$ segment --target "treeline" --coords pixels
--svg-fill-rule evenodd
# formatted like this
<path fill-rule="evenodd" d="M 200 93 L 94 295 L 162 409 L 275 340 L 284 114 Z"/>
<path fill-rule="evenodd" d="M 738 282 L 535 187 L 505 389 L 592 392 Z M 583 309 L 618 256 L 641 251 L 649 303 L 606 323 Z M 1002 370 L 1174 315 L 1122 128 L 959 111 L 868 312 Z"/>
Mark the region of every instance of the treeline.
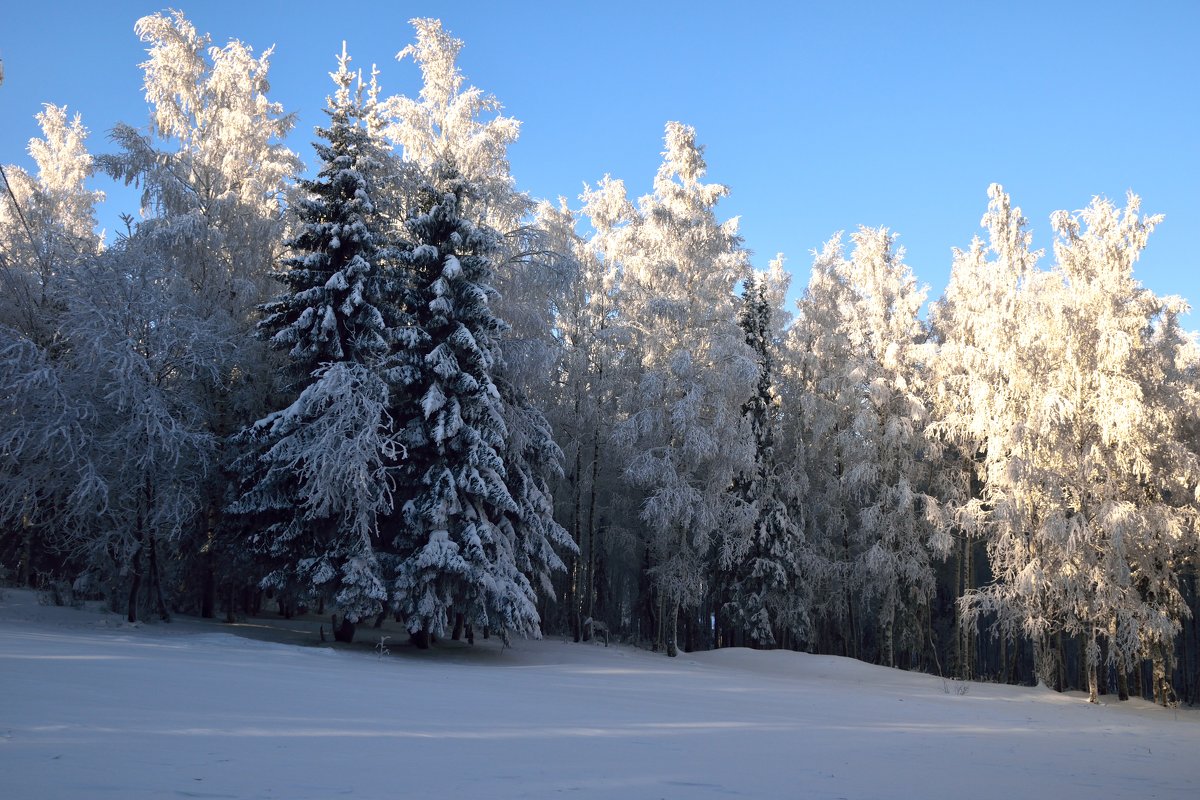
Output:
<path fill-rule="evenodd" d="M 505 153 L 519 129 L 492 97 L 468 85 L 454 63 L 461 45 L 434 20 L 415 20 L 416 42 L 405 49 L 425 79 L 418 97 L 386 96 L 378 80 L 339 59 L 311 180 L 283 142 L 294 120 L 267 97 L 268 58 L 235 41 L 216 48 L 179 13 L 139 19 L 151 127 L 116 126 L 114 154 L 89 156 L 83 124 L 52 105 L 39 116 L 45 136 L 30 143 L 37 174 L 7 166 L 0 212 L 0 567 L 11 582 L 106 599 L 130 618 L 256 613 L 268 599 L 283 613 L 337 612 L 343 639 L 359 624 L 394 613 L 422 647 L 438 636 L 605 632 L 667 651 L 736 646 L 799 648 L 945 674 L 1194 702 L 1200 694 L 1196 572 L 1200 486 L 1197 347 L 1177 322 L 1186 304 L 1145 291 L 1132 269 L 1158 219 L 1098 198 L 1082 212 L 1054 214 L 1054 258 L 1032 250 L 1026 221 L 999 186 L 991 186 L 983 233 L 955 255 L 949 287 L 923 320 L 924 296 L 889 230 L 865 228 L 823 246 L 799 305 L 788 310 L 782 257 L 755 271 L 735 227 L 716 216 L 725 187 L 704 182 L 705 159 L 691 127 L 670 122 L 652 193 L 635 201 L 609 176 L 571 203 L 534 202 L 513 181 Z M 142 189 L 142 215 L 111 243 L 100 242 L 88 178 L 96 169 Z"/>

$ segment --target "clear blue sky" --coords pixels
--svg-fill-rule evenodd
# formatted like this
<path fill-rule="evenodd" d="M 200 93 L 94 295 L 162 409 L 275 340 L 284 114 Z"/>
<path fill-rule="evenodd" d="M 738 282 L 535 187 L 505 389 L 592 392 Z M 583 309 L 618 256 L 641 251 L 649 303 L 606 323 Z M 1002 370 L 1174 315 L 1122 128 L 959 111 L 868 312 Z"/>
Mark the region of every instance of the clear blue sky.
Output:
<path fill-rule="evenodd" d="M 343 38 L 358 66 L 380 65 L 385 93 L 414 94 L 419 88 L 417 69 L 393 56 L 412 39 L 411 16 L 437 16 L 466 45 L 460 64 L 470 82 L 495 95 L 524 126 L 510 157 L 518 186 L 537 197 L 577 196 L 584 181 L 594 183 L 606 173 L 624 179 L 634 195 L 647 192 L 659 160 L 664 122 L 675 119 L 695 126 L 706 147 L 710 178 L 730 185 L 733 194 L 720 206 L 721 217 L 740 216 L 742 233 L 760 268 L 779 250 L 788 255 L 796 296 L 807 281 L 812 251 L 836 231 L 883 224 L 900 233 L 911 267 L 935 299 L 946 285 L 952 246 L 965 247 L 979 228 L 989 182 L 1001 182 L 1032 221 L 1036 245 L 1050 248 L 1049 212 L 1083 208 L 1095 194 L 1121 201 L 1129 188 L 1142 195 L 1144 211 L 1167 213 L 1136 272 L 1146 286 L 1200 303 L 1200 274 L 1195 253 L 1200 230 L 1200 1 L 1160 2 L 820 2 L 462 2 L 328 3 L 177 0 L 176 5 L 218 45 L 237 37 L 260 51 L 273 44 L 272 97 L 301 118 L 288 144 L 311 164 L 311 139 Z M 93 153 L 109 148 L 105 134 L 117 120 L 140 126 L 148 121 L 138 66 L 145 51 L 132 32 L 135 19 L 166 7 L 150 1 L 11 3 L 0 14 L 0 52 L 7 74 L 0 92 L 0 162 L 29 165 L 25 143 L 38 132 L 33 116 L 44 103 L 66 104 L 83 115 Z M 135 200 L 115 191 L 101 216 L 108 228 Z"/>

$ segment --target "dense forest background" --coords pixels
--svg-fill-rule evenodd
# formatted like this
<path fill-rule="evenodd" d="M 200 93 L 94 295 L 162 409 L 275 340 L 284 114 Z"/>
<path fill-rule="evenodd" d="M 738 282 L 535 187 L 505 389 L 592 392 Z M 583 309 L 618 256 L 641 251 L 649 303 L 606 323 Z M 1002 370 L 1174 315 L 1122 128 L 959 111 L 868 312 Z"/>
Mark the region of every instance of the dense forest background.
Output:
<path fill-rule="evenodd" d="M 116 126 L 112 153 L 90 156 L 82 121 L 47 105 L 30 148 L 37 174 L 6 166 L 0 220 L 0 578 L 44 589 L 57 602 L 102 596 L 132 620 L 176 614 L 335 613 L 339 638 L 393 613 L 422 648 L 438 637 L 552 633 L 623 638 L 667 652 L 729 646 L 796 648 L 951 675 L 1195 702 L 1200 695 L 1196 575 L 1200 489 L 1197 345 L 1177 321 L 1187 304 L 1143 289 L 1132 269 L 1161 217 L 1142 214 L 1137 196 L 1053 215 L 1053 253 L 1033 250 L 1027 222 L 1000 185 L 989 186 L 981 233 L 955 253 L 949 286 L 929 307 L 891 230 L 866 228 L 835 236 L 815 255 L 810 283 L 792 309 L 782 256 L 760 271 L 716 206 L 729 189 L 705 181 L 704 151 L 693 128 L 670 121 L 652 193 L 635 200 L 610 176 L 572 200 L 536 201 L 518 188 L 505 156 L 520 127 L 456 68 L 460 44 L 435 20 L 414 20 L 415 41 L 400 54 L 422 72 L 418 97 L 390 96 L 345 53 L 332 67 L 327 123 L 317 132 L 312 179 L 282 142 L 295 121 L 268 97 L 269 58 L 236 41 L 217 47 L 176 12 L 139 19 L 150 127 Z M 141 213 L 108 243 L 96 235 L 96 195 L 84 183 L 97 170 L 141 189 Z"/>

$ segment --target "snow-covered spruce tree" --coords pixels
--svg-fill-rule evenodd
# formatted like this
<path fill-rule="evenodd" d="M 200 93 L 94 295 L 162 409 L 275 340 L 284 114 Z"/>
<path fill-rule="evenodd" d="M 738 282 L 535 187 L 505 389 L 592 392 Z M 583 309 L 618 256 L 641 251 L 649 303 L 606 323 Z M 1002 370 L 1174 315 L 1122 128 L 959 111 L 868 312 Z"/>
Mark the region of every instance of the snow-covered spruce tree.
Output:
<path fill-rule="evenodd" d="M 276 276 L 290 291 L 263 306 L 259 328 L 274 348 L 286 351 L 296 399 L 285 408 L 264 417 L 239 436 L 251 449 L 239 462 L 241 493 L 231 509 L 259 523 L 250 543 L 271 570 L 261 584 L 299 600 L 327 599 L 342 611 L 346 625 L 339 634 L 353 636 L 353 624 L 384 609 L 388 595 L 373 545 L 379 515 L 391 510 L 393 485 L 389 472 L 400 452 L 391 428 L 389 388 L 375 369 L 388 351 L 386 309 L 381 297 L 387 248 L 380 236 L 370 185 L 364 174 L 372 170 L 378 151 L 366 127 L 362 81 L 351 72 L 344 48 L 332 77 L 337 88 L 329 103 L 330 126 L 317 132 L 325 142 L 314 145 L 322 164 L 316 179 L 301 182 L 306 194 L 296 205 L 300 233 L 287 243 L 291 251 Z"/>
<path fill-rule="evenodd" d="M 322 164 L 316 179 L 299 183 L 306 194 L 295 205 L 300 231 L 286 243 L 292 254 L 282 259 L 283 270 L 272 275 L 290 291 L 259 307 L 264 316 L 257 328 L 268 337 L 273 348 L 286 351 L 294 378 L 303 385 L 320 364 L 339 361 L 372 362 L 387 353 L 385 311 L 380 302 L 387 246 L 378 232 L 380 222 L 371 199 L 372 187 L 365 176 L 379 158 L 378 146 L 366 130 L 361 81 L 349 69 L 349 59 L 343 48 L 337 72 L 330 74 L 338 90 L 329 100 L 330 127 L 316 130 L 319 137 L 329 143 L 313 143 Z"/>
<path fill-rule="evenodd" d="M 506 325 L 490 310 L 492 260 L 498 248 L 498 234 L 461 217 L 459 196 L 469 189 L 455 173 L 445 168 L 431 176 L 421 195 L 423 210 L 406 221 L 406 244 L 397 255 L 396 281 L 407 286 L 406 319 L 392 333 L 395 344 L 385 373 L 395 390 L 393 414 L 408 456 L 398 469 L 399 516 L 389 528 L 396 571 L 394 604 L 419 645 L 427 647 L 429 634 L 443 635 L 451 613 L 464 613 L 466 622 L 478 628 L 539 635 L 535 590 L 520 567 L 523 550 L 514 521 L 522 515 L 503 457 L 510 433 L 505 423 L 504 403 L 493 377 L 502 356 L 499 341 Z"/>
<path fill-rule="evenodd" d="M 530 418 L 525 410 L 535 408 L 545 413 L 548 396 L 543 384 L 559 354 L 560 342 L 554 331 L 555 316 L 571 278 L 570 262 L 550 253 L 542 231 L 529 219 L 536 205 L 526 193 L 518 191 L 510 169 L 507 148 L 518 140 L 520 122 L 503 114 L 498 99 L 468 84 L 457 63 L 463 45 L 435 19 L 413 19 L 416 41 L 399 52 L 401 62 L 410 56 L 421 72 L 422 87 L 416 99 L 398 95 L 381 101 L 381 112 L 388 120 L 381 132 L 402 151 L 404 162 L 417 168 L 411 174 L 430 174 L 450 167 L 469 190 L 460 197 L 460 215 L 475 224 L 486 226 L 500 234 L 493 260 L 494 312 L 509 325 L 501 341 L 505 357 L 496 375 L 513 390 L 505 400 L 506 424 L 516 432 Z M 519 448 L 504 454 L 506 462 L 521 461 L 524 452 Z M 550 465 L 529 464 L 529 469 L 549 478 Z M 537 424 L 523 435 L 536 439 Z"/>
<path fill-rule="evenodd" d="M 774 297 L 785 295 L 788 278 L 778 257 L 767 273 L 751 273 L 745 280 L 738 320 L 760 369 L 753 396 L 742 406 L 754 439 L 753 469 L 738 477 L 735 486 L 754 510 L 754 526 L 750 536 L 740 542 L 746 550 L 723 560 L 730 566 L 717 572 L 714 581 L 724 593 L 724 603 L 718 621 L 733 627 L 734 635 L 729 644 L 740 644 L 742 634 L 759 647 L 786 646 L 807 634 L 807 587 L 802 583 L 801 564 L 802 506 L 788 490 L 792 485 L 787 476 L 788 465 L 781 463 L 776 449 L 780 433 L 781 409 L 776 383 L 776 359 L 780 328 L 775 322 Z"/>
<path fill-rule="evenodd" d="M 651 574 L 661 602 L 662 638 L 669 656 L 677 654 L 677 624 L 680 611 L 697 612 L 706 595 L 707 559 L 714 548 L 727 562 L 746 550 L 742 543 L 751 531 L 752 507 L 732 488 L 735 477 L 751 469 L 755 441 L 740 407 L 752 394 L 759 371 L 736 319 L 735 286 L 747 272 L 746 255 L 736 231 L 736 220 L 718 224 L 714 204 L 729 192 L 725 186 L 700 182 L 707 168 L 693 128 L 673 122 L 666 125 L 664 160 L 654 181 L 654 194 L 641 199 L 639 212 L 622 237 L 619 253 L 610 253 L 622 267 L 621 305 L 640 377 L 625 399 L 627 417 L 618 424 L 617 437 L 628 455 L 624 477 L 646 497 L 641 508 L 652 562 Z"/>
<path fill-rule="evenodd" d="M 508 147 L 518 140 L 520 122 L 504 114 L 497 98 L 468 83 L 457 62 L 464 43 L 444 29 L 439 19 L 411 19 L 417 39 L 398 54 L 399 61 L 411 57 L 421 72 L 422 87 L 417 97 L 394 96 L 381 101 L 381 110 L 388 119 L 382 133 L 402 151 L 404 160 L 430 174 L 450 163 L 464 185 L 470 187 L 469 194 L 460 198 L 460 215 L 476 224 L 487 226 L 501 235 L 493 258 L 494 310 L 510 325 L 504 339 L 506 377 L 526 394 L 543 380 L 557 356 L 557 341 L 553 334 L 553 314 L 570 278 L 561 259 L 543 257 L 545 246 L 536 227 L 528 224 L 536 203 L 525 193 L 517 190 L 508 159 Z"/>
<path fill-rule="evenodd" d="M 1132 276 L 1133 266 L 1160 217 L 1139 217 L 1139 200 L 1132 194 L 1123 212 L 1102 198 L 1074 216 L 1060 211 L 1051 218 L 1057 233 L 1054 270 L 1032 276 L 1019 290 L 1024 297 L 1014 379 L 1024 383 L 1009 395 L 1014 425 L 988 437 L 982 512 L 991 526 L 987 551 L 996 580 L 965 598 L 966 614 L 996 613 L 1003 631 L 1029 635 L 1044 655 L 1050 635 L 1082 636 L 1091 699 L 1095 701 L 1102 643 L 1109 643 L 1107 661 L 1123 671 L 1141 654 L 1152 656 L 1159 675 L 1167 673 L 1165 648 L 1177 633 L 1184 606 L 1179 594 L 1177 564 L 1196 544 L 1195 490 L 1200 480 L 1200 463 L 1184 438 L 1179 409 L 1193 395 L 1180 366 L 1188 341 L 1176 322 L 1183 302 L 1144 290 Z M 1039 679 L 1052 677 L 1046 657 L 1037 659 Z M 1155 691 L 1161 703 L 1169 700 L 1165 676 Z"/>
<path fill-rule="evenodd" d="M 421 71 L 424 85 L 416 99 L 399 96 L 381 102 L 381 112 L 391 120 L 382 131 L 401 150 L 408 180 L 454 174 L 457 214 L 470 223 L 498 233 L 487 254 L 491 282 L 501 287 L 487 301 L 498 317 L 506 321 L 490 372 L 501 401 L 499 406 L 507 433 L 499 451 L 517 507 L 510 519 L 526 576 L 552 594 L 546 576 L 564 567 L 551 545 L 573 547 L 563 529 L 545 511 L 551 509 L 547 481 L 560 470 L 561 454 L 550 436 L 543 409 L 549 395 L 541 388 L 556 357 L 558 344 L 550 326 L 556 302 L 567 283 L 561 260 L 546 256 L 539 232 L 523 223 L 534 205 L 527 195 L 517 192 L 509 168 L 506 147 L 516 139 L 519 123 L 498 113 L 501 105 L 494 98 L 467 84 L 456 63 L 463 43 L 449 35 L 437 20 L 415 19 L 416 42 L 400 52 L 399 59 L 411 56 Z M 408 192 L 410 197 L 426 197 L 420 186 Z M 409 238 L 408 231 L 397 231 L 399 238 Z"/>

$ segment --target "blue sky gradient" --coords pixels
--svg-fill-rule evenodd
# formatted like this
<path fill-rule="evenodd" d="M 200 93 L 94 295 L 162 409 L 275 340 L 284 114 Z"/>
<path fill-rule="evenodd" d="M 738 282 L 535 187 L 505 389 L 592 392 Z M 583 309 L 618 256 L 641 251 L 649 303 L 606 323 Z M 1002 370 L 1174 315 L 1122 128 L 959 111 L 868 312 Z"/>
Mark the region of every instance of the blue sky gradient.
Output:
<path fill-rule="evenodd" d="M 310 165 L 314 160 L 310 145 L 344 38 L 357 66 L 379 65 L 385 94 L 418 92 L 418 69 L 393 58 L 413 38 L 408 18 L 435 15 L 466 45 L 459 63 L 469 82 L 493 94 L 524 126 L 510 159 L 519 187 L 537 197 L 576 199 L 585 181 L 593 184 L 607 173 L 625 180 L 634 196 L 650 191 L 667 119 L 693 124 L 706 147 L 710 179 L 730 185 L 733 194 L 718 209 L 723 219 L 735 215 L 758 267 L 782 250 L 794 275 L 793 297 L 807 284 L 812 251 L 837 231 L 881 224 L 900 233 L 910 267 L 935 299 L 946 286 L 953 246 L 965 247 L 978 231 L 989 183 L 1001 182 L 1030 219 L 1037 246 L 1051 248 L 1050 212 L 1083 208 L 1095 194 L 1121 202 L 1130 188 L 1142 196 L 1144 211 L 1167 214 L 1136 273 L 1148 288 L 1200 302 L 1200 278 L 1192 239 L 1200 233 L 1200 91 L 1200 2 L 1045 2 L 763 3 L 671 2 L 439 3 L 191 2 L 175 2 L 217 44 L 240 38 L 258 52 L 273 44 L 271 96 L 300 117 L 288 144 Z M 149 121 L 138 66 L 145 52 L 132 31 L 136 18 L 166 8 L 157 2 L 10 2 L 0 14 L 0 53 L 7 75 L 0 89 L 0 162 L 30 166 L 25 143 L 39 132 L 33 117 L 44 103 L 67 104 L 90 127 L 92 153 L 108 150 L 107 131 L 119 120 L 141 127 Z M 111 231 L 120 212 L 136 211 L 134 195 L 98 178 L 95 186 L 111 193 L 101 220 Z"/>

